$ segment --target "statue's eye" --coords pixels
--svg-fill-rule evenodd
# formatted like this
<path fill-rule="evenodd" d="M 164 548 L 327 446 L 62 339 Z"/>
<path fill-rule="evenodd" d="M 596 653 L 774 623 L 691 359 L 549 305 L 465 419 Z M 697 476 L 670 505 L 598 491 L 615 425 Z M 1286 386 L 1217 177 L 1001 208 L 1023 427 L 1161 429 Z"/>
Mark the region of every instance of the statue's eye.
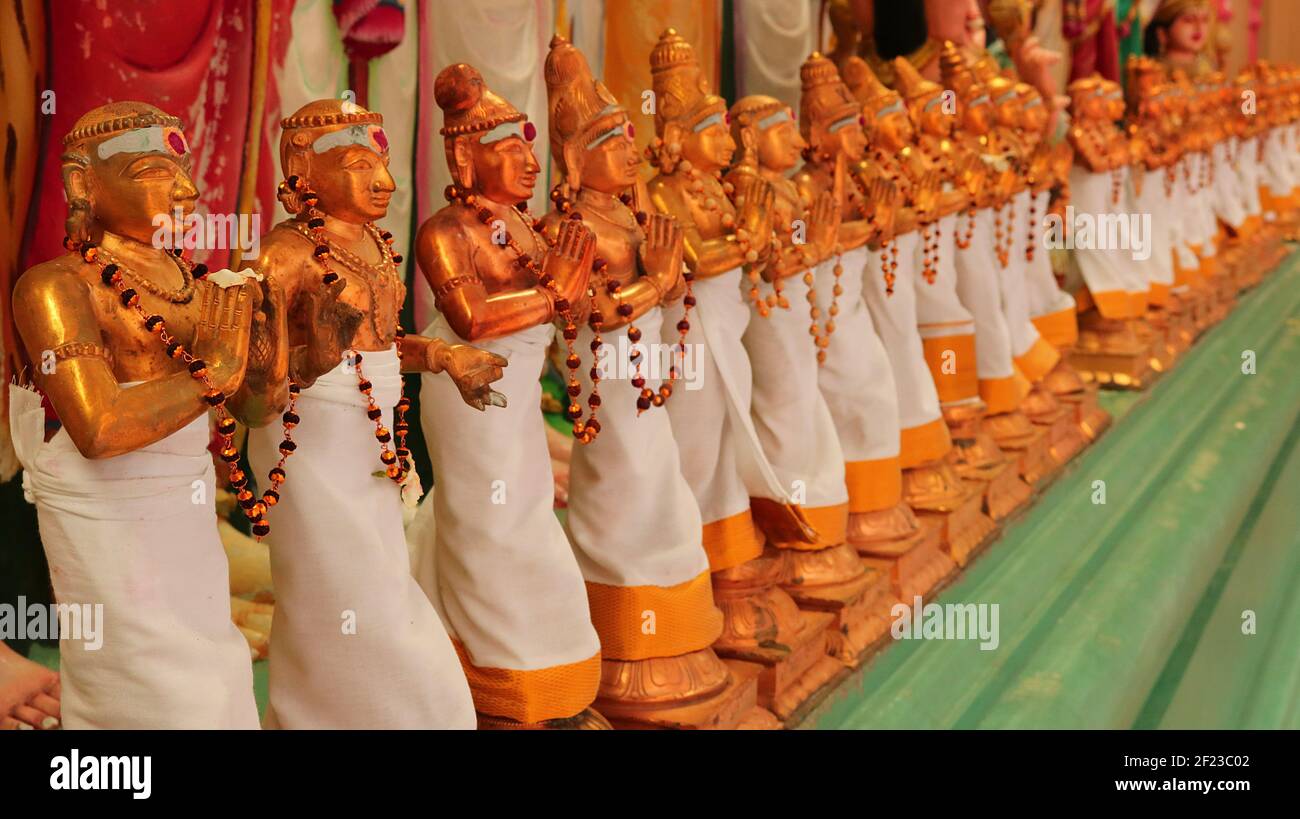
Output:
<path fill-rule="evenodd" d="M 360 158 L 350 163 L 346 166 L 348 170 L 361 171 L 369 170 L 373 168 L 373 163 L 368 158 Z"/>

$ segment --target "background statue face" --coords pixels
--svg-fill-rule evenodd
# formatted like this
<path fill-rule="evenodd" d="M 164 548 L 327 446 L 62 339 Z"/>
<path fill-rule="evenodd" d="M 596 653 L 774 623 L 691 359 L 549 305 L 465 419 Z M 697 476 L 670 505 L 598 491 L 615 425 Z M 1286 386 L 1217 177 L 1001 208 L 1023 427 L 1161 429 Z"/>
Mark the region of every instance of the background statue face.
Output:
<path fill-rule="evenodd" d="M 1210 19 L 1210 10 L 1202 8 L 1186 12 L 1175 19 L 1168 30 L 1166 51 L 1189 53 L 1199 52 L 1207 42 Z"/>
<path fill-rule="evenodd" d="M 692 129 L 688 129 L 682 142 L 682 157 L 702 170 L 709 171 L 720 169 L 729 165 L 736 150 L 736 144 L 730 133 L 725 117 L 721 117 L 718 121 L 697 132 Z"/>
<path fill-rule="evenodd" d="M 860 119 L 844 126 L 824 138 L 820 148 L 832 156 L 843 155 L 847 161 L 853 162 L 862 159 L 865 155 L 867 144 L 866 135 Z"/>
<path fill-rule="evenodd" d="M 635 143 L 631 123 L 627 121 L 623 135 L 611 137 L 592 148 L 584 148 L 582 156 L 581 183 L 583 187 L 610 194 L 615 194 L 635 185 L 642 159 Z"/>
<path fill-rule="evenodd" d="M 319 197 L 319 208 L 327 214 L 341 220 L 360 224 L 379 220 L 385 216 L 396 184 L 388 170 L 388 153 L 381 155 L 359 144 L 332 148 L 322 154 L 313 154 L 308 178 Z"/>
<path fill-rule="evenodd" d="M 105 230 L 144 242 L 150 242 L 157 228 L 154 217 L 162 213 L 167 219 L 166 226 L 182 230 L 183 225 L 174 225 L 174 210 L 179 207 L 183 217 L 194 212 L 198 192 L 189 174 L 190 156 L 178 157 L 160 153 L 118 153 L 101 160 L 96 151 L 97 144 L 91 144 L 87 150 L 92 159 L 81 180 L 69 180 L 73 186 L 80 185 L 90 203 L 98 226 Z"/>
<path fill-rule="evenodd" d="M 887 151 L 898 150 L 912 142 L 915 137 L 915 130 L 905 109 L 900 109 L 875 120 L 874 134 L 879 147 Z"/>
<path fill-rule="evenodd" d="M 994 111 L 990 102 L 984 101 L 976 105 L 969 105 L 962 101 L 961 108 L 963 125 L 968 130 L 977 135 L 983 135 L 988 133 L 994 119 Z"/>
<path fill-rule="evenodd" d="M 793 121 L 787 119 L 766 129 L 754 129 L 758 161 L 761 167 L 772 170 L 784 171 L 793 168 L 799 161 L 803 149 L 807 147 L 807 143 L 802 137 Z"/>
<path fill-rule="evenodd" d="M 1040 103 L 1035 105 L 1025 105 L 1021 111 L 1021 119 L 1022 127 L 1032 134 L 1041 134 L 1045 129 L 1049 115 L 1046 106 Z"/>
<path fill-rule="evenodd" d="M 954 123 L 954 117 L 945 112 L 940 95 L 936 93 L 935 95 L 918 102 L 918 112 L 917 123 L 921 132 L 928 135 L 943 137 L 951 134 Z"/>
<path fill-rule="evenodd" d="M 503 139 L 484 144 L 473 138 L 466 138 L 472 163 L 474 186 L 491 201 L 512 205 L 530 199 L 540 171 L 540 165 L 533 151 L 532 144 L 519 136 L 510 136 Z"/>

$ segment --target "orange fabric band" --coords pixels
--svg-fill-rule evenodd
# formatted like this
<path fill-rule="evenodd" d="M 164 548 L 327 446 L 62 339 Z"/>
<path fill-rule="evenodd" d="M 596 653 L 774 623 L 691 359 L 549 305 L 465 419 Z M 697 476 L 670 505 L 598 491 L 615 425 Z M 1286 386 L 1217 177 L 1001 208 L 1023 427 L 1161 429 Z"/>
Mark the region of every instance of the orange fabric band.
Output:
<path fill-rule="evenodd" d="M 586 583 L 592 623 L 601 639 L 601 655 L 606 658 L 628 661 L 681 655 L 710 646 L 721 634 L 723 622 L 722 615 L 713 602 L 710 572 L 706 571 L 685 582 L 668 587 L 646 585 L 622 587 L 590 582 Z"/>
<path fill-rule="evenodd" d="M 1057 366 L 1061 358 L 1059 350 L 1040 335 L 1025 353 L 1015 358 L 1015 365 L 1030 381 L 1036 383 L 1040 381 Z"/>
<path fill-rule="evenodd" d="M 951 436 L 947 426 L 941 417 L 930 422 L 916 427 L 901 429 L 900 462 L 903 469 L 916 467 L 945 457 L 952 448 Z"/>
<path fill-rule="evenodd" d="M 902 497 L 901 462 L 899 456 L 877 460 L 846 462 L 846 483 L 849 495 L 849 513 L 873 512 L 892 508 L 900 502 Z"/>
<path fill-rule="evenodd" d="M 980 397 L 986 402 L 988 414 L 993 415 L 1015 411 L 1030 391 L 1032 386 L 1027 378 L 1017 370 L 1010 377 L 995 379 L 980 379 Z"/>
<path fill-rule="evenodd" d="M 1032 319 L 1041 336 L 1051 344 L 1060 349 L 1072 347 L 1078 342 L 1078 329 L 1077 312 L 1075 307 L 1070 307 L 1062 310 L 1036 317 Z"/>
<path fill-rule="evenodd" d="M 1172 293 L 1172 286 L 1162 283 L 1152 282 L 1150 290 L 1147 297 L 1147 304 L 1154 306 L 1162 306 L 1168 304 Z"/>
<path fill-rule="evenodd" d="M 1096 305 L 1102 316 L 1108 319 L 1122 319 L 1135 318 L 1138 314 L 1134 313 L 1134 303 L 1133 294 L 1123 290 L 1113 290 L 1102 292 L 1090 292 L 1092 302 Z M 1143 306 L 1145 309 L 1145 297 Z"/>
<path fill-rule="evenodd" d="M 746 507 L 743 511 L 725 518 L 705 523 L 703 527 L 703 546 L 708 558 L 711 571 L 716 572 L 738 566 L 761 555 L 765 539 L 755 525 L 750 509 Z"/>
<path fill-rule="evenodd" d="M 966 400 L 978 396 L 978 382 L 975 334 L 922 337 L 924 356 L 933 378 L 940 403 L 946 403 Z"/>
<path fill-rule="evenodd" d="M 473 664 L 464 646 L 457 640 L 452 640 L 469 683 L 476 710 L 484 714 L 529 723 L 574 716 L 586 709 L 595 699 L 601 678 L 600 653 L 579 662 L 530 670 L 520 670 L 480 667 Z"/>

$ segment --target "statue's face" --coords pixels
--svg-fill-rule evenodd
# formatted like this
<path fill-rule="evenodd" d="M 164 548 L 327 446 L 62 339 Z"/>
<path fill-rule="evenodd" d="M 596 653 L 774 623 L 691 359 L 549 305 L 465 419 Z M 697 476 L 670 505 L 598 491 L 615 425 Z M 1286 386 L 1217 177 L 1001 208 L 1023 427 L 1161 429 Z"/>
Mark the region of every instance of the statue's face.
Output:
<path fill-rule="evenodd" d="M 729 166 L 736 149 L 736 144 L 730 133 L 728 115 L 720 110 L 709 115 L 688 129 L 682 142 L 682 157 L 704 171 L 709 172 Z"/>
<path fill-rule="evenodd" d="M 1207 42 L 1210 22 L 1210 13 L 1208 9 L 1200 8 L 1185 13 L 1176 18 L 1168 30 L 1167 50 L 1171 51 L 1196 53 L 1200 51 Z"/>
<path fill-rule="evenodd" d="M 997 123 L 1001 126 L 1011 128 L 1018 127 L 1021 123 L 1020 112 L 1021 108 L 1017 97 L 1014 95 L 996 105 L 997 117 Z"/>
<path fill-rule="evenodd" d="M 358 224 L 376 221 L 385 217 L 396 184 L 388 170 L 389 157 L 387 150 L 380 154 L 369 148 L 358 145 L 348 145 L 334 148 L 311 156 L 309 176 L 312 185 L 319 198 L 319 209 L 335 218 Z"/>
<path fill-rule="evenodd" d="M 784 171 L 794 167 L 799 161 L 802 151 L 808 146 L 792 119 L 787 118 L 765 129 L 755 128 L 756 149 L 760 166 L 770 170 Z"/>
<path fill-rule="evenodd" d="M 88 145 L 88 152 L 92 159 L 85 177 L 86 191 L 97 223 L 105 230 L 149 243 L 159 226 L 183 231 L 183 225 L 174 224 L 175 210 L 179 208 L 183 218 L 194 211 L 198 193 L 190 175 L 190 153 L 179 156 L 155 152 L 135 153 L 116 153 L 102 160 L 97 153 L 98 142 Z"/>
<path fill-rule="evenodd" d="M 935 136 L 950 136 L 954 124 L 952 115 L 945 112 L 941 93 L 937 93 L 917 102 L 917 123 L 922 133 Z"/>
<path fill-rule="evenodd" d="M 973 101 L 969 104 L 965 102 L 961 102 L 962 120 L 963 124 L 966 129 L 977 136 L 986 134 L 990 131 L 995 115 L 993 107 L 987 97 L 981 93 L 977 98 L 978 102 Z"/>
<path fill-rule="evenodd" d="M 867 144 L 867 138 L 862 123 L 862 119 L 860 115 L 847 123 L 841 123 L 835 131 L 825 135 L 821 143 L 821 149 L 832 156 L 843 155 L 847 161 L 854 162 L 862 159 L 865 155 Z"/>
<path fill-rule="evenodd" d="M 1032 134 L 1040 134 L 1045 129 L 1049 115 L 1046 106 L 1039 102 L 1035 104 L 1028 104 L 1035 101 L 1031 99 L 1025 102 L 1021 112 L 1022 127 Z"/>
<path fill-rule="evenodd" d="M 877 115 L 874 121 L 874 134 L 881 147 L 887 150 L 898 150 L 914 141 L 915 135 L 915 130 L 907 110 L 900 104 L 895 109 L 882 116 Z"/>
<path fill-rule="evenodd" d="M 499 140 L 483 143 L 472 137 L 468 139 L 476 188 L 491 201 L 512 205 L 528 200 L 532 195 L 541 168 L 530 141 L 519 135 L 511 135 Z"/>
<path fill-rule="evenodd" d="M 614 194 L 623 191 L 636 183 L 641 160 L 634 141 L 634 126 L 624 117 L 619 121 L 611 123 L 609 128 L 602 128 L 591 137 L 592 141 L 583 149 L 581 176 L 581 186 L 605 193 Z"/>

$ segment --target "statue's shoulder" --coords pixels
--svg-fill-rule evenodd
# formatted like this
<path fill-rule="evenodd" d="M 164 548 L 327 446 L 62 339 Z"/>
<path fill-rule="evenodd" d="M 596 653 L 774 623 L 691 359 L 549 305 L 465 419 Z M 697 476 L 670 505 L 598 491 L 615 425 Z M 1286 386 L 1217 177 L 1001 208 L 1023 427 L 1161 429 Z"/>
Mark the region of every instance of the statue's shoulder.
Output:
<path fill-rule="evenodd" d="M 38 299 L 44 295 L 54 293 L 64 294 L 83 293 L 88 294 L 92 283 L 91 276 L 97 271 L 94 267 L 87 264 L 74 254 L 67 253 L 37 264 L 25 271 L 16 281 L 13 292 L 13 303 L 18 305 L 34 298 Z"/>

